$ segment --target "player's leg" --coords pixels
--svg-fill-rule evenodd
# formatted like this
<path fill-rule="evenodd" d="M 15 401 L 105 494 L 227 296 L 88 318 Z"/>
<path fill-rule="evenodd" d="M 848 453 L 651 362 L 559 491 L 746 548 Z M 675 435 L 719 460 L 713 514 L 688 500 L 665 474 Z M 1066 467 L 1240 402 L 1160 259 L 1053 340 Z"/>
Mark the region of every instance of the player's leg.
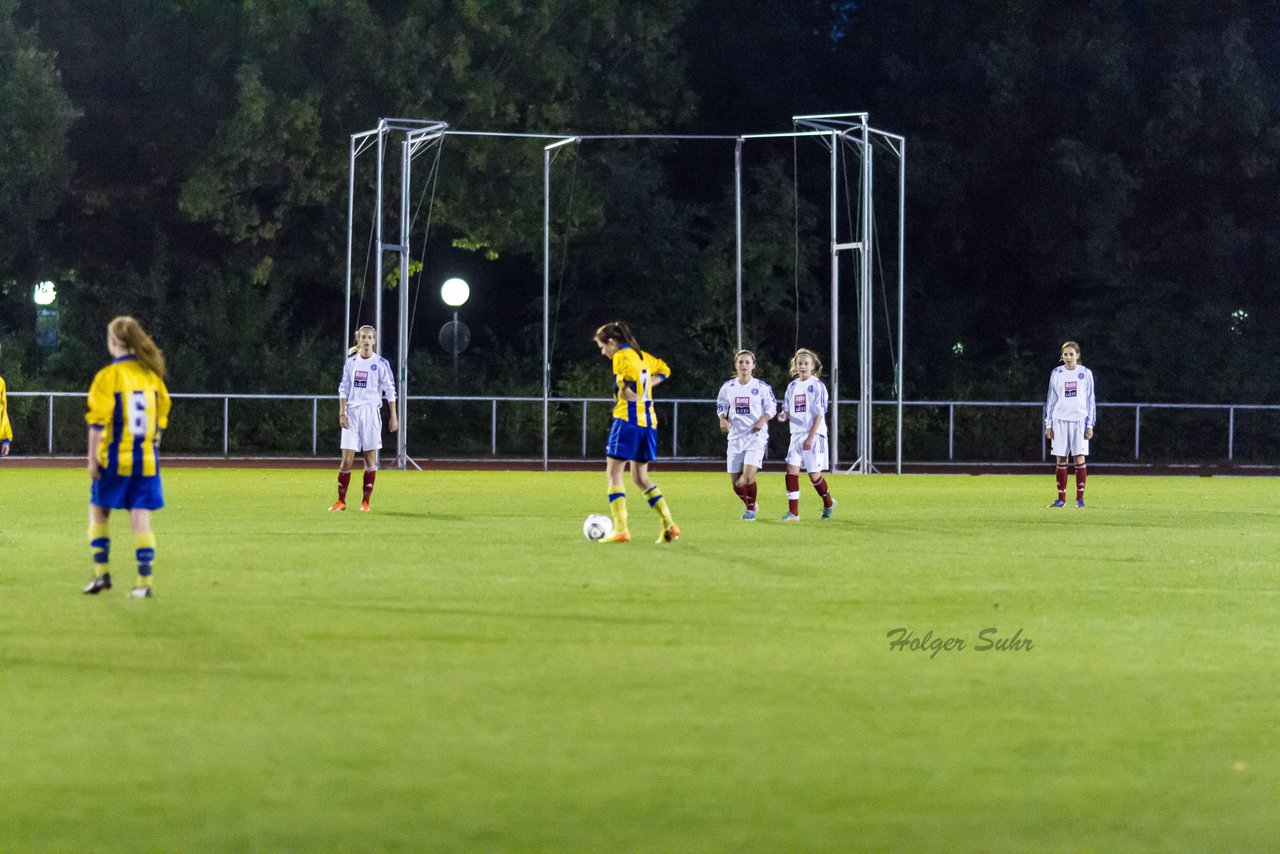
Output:
<path fill-rule="evenodd" d="M 363 486 L 361 511 L 370 512 L 370 501 L 376 478 L 378 465 L 378 452 L 374 450 L 363 451 L 364 468 L 363 477 Z"/>
<path fill-rule="evenodd" d="M 364 460 L 363 488 L 361 510 L 366 512 L 370 510 L 370 499 L 375 483 L 378 466 L 378 453 L 382 446 L 382 435 L 383 429 L 380 406 L 376 407 L 359 407 L 359 423 L 351 425 L 357 428 L 360 441 L 360 447 Z"/>
<path fill-rule="evenodd" d="M 1069 422 L 1054 420 L 1051 426 L 1052 430 L 1050 452 L 1055 458 L 1055 475 L 1057 494 L 1056 500 L 1049 506 L 1053 508 L 1065 506 L 1067 477 L 1069 430 Z"/>
<path fill-rule="evenodd" d="M 91 550 L 94 576 L 91 582 L 82 591 L 87 594 L 95 594 L 111 589 L 112 584 L 109 569 L 110 540 L 109 529 L 109 509 L 90 503 L 88 517 L 88 536 Z"/>
<path fill-rule="evenodd" d="M 603 539 L 607 542 L 628 542 L 630 539 L 624 480 L 627 460 L 608 455 L 606 462 L 607 493 L 614 531 L 609 537 Z"/>
<path fill-rule="evenodd" d="M 673 521 L 670 510 L 660 489 L 649 476 L 648 469 L 648 461 L 640 462 L 632 461 L 632 474 L 633 480 L 642 491 L 649 505 L 660 517 L 662 529 L 657 542 L 670 542 L 679 538 L 680 530 Z"/>
<path fill-rule="evenodd" d="M 831 519 L 834 513 L 835 500 L 830 494 L 828 485 L 823 474 L 829 467 L 828 455 L 825 437 L 815 435 L 812 447 L 806 451 L 802 450 L 802 457 L 805 469 L 813 487 L 823 502 L 822 519 Z"/>
<path fill-rule="evenodd" d="M 728 473 L 732 488 L 734 493 L 743 503 L 744 507 L 749 506 L 749 500 L 745 494 L 739 481 L 741 474 L 741 468 L 733 468 L 734 462 L 730 458 L 729 465 L 730 467 Z"/>
<path fill-rule="evenodd" d="M 1086 456 L 1080 453 L 1074 457 L 1076 490 L 1076 507 L 1085 507 L 1084 497 L 1087 474 Z"/>
<path fill-rule="evenodd" d="M 785 481 L 788 504 L 788 511 L 782 518 L 783 522 L 798 521 L 799 517 L 799 504 L 800 494 L 799 481 L 800 467 L 803 461 L 800 437 L 793 437 L 787 451 Z"/>
<path fill-rule="evenodd" d="M 728 470 L 728 477 L 733 483 L 733 494 L 740 498 L 745 509 L 741 519 L 746 519 L 746 515 L 751 509 L 751 500 L 742 482 L 742 462 L 746 456 L 739 445 L 731 439 L 728 448 L 728 456 L 726 466 Z"/>
<path fill-rule="evenodd" d="M 739 482 L 746 496 L 749 500 L 748 509 L 750 516 L 744 515 L 744 519 L 754 519 L 758 509 L 757 500 L 758 490 L 757 475 L 763 465 L 764 457 L 767 450 L 767 441 L 764 435 L 757 433 L 749 437 L 744 451 L 742 473 Z"/>
<path fill-rule="evenodd" d="M 824 473 L 821 470 L 817 471 L 807 471 L 808 476 L 815 491 L 823 502 L 822 518 L 827 519 L 831 518 L 834 512 L 835 500 L 830 494 L 829 487 L 825 479 Z"/>
<path fill-rule="evenodd" d="M 1068 477 L 1068 462 L 1066 456 L 1055 456 L 1055 474 L 1057 498 L 1049 507 L 1061 507 L 1065 506 L 1065 494 Z"/>
<path fill-rule="evenodd" d="M 739 480 L 739 486 L 747 504 L 747 508 L 742 519 L 750 521 L 756 519 L 758 486 L 756 476 L 760 466 L 744 462 Z"/>
<path fill-rule="evenodd" d="M 349 486 L 355 451 L 353 448 L 342 447 L 341 458 L 338 476 L 338 492 L 337 501 L 328 509 L 332 512 L 346 510 L 346 496 Z M 344 429 L 344 442 L 348 430 Z"/>
<path fill-rule="evenodd" d="M 151 598 L 153 594 L 152 585 L 152 574 L 156 548 L 156 538 L 151 527 L 151 509 L 135 508 L 130 510 L 130 522 L 134 537 L 135 553 L 138 577 L 134 588 L 130 591 L 131 595 L 140 598 Z"/>

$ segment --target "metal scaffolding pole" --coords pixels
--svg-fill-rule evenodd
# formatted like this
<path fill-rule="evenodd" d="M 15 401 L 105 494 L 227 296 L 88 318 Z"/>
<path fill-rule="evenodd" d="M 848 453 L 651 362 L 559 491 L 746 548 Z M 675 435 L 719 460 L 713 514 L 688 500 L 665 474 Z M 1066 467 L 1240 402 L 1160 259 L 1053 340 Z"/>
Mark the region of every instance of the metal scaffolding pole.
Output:
<path fill-rule="evenodd" d="M 742 157 L 743 139 L 739 138 L 735 142 L 734 165 L 735 187 L 735 261 L 736 351 L 743 350 L 743 320 L 742 297 L 743 290 L 742 267 L 742 235 L 743 219 L 742 196 Z"/>
<path fill-rule="evenodd" d="M 579 141 L 577 137 L 559 139 L 544 146 L 544 158 L 543 177 L 544 181 L 543 242 L 543 348 L 542 369 L 543 471 L 549 471 L 549 411 L 551 382 L 550 347 L 549 333 L 550 319 L 550 264 L 551 260 L 550 221 L 551 183 L 550 184 L 551 152 L 565 145 Z"/>
<path fill-rule="evenodd" d="M 543 184 L 543 469 L 549 469 L 550 393 L 550 257 L 551 151 L 563 145 L 584 140 L 733 140 L 735 144 L 735 337 L 739 350 L 743 345 L 743 228 L 742 149 L 746 139 L 818 137 L 829 145 L 830 185 L 831 370 L 830 457 L 833 470 L 839 463 L 840 343 L 840 251 L 860 251 L 859 275 L 860 367 L 858 431 L 859 460 L 854 466 L 862 473 L 872 472 L 872 382 L 871 279 L 873 234 L 871 133 L 896 141 L 887 143 L 899 159 L 898 307 L 898 361 L 895 380 L 898 393 L 897 469 L 901 472 L 903 388 L 904 304 L 905 139 L 868 127 L 866 112 L 793 116 L 793 124 L 808 129 L 782 133 L 725 135 L 655 134 L 614 134 L 578 135 L 460 131 L 449 130 L 446 123 L 429 120 L 382 118 L 375 129 L 351 135 L 349 152 L 348 213 L 344 339 L 350 334 L 355 218 L 356 168 L 358 156 L 374 140 L 377 146 L 376 201 L 374 215 L 375 274 L 374 325 L 377 329 L 376 348 L 382 352 L 383 252 L 398 251 L 400 264 L 399 327 L 397 365 L 401 430 L 397 441 L 397 466 L 403 468 L 407 459 L 407 423 L 409 324 L 408 282 L 410 262 L 409 205 L 413 157 L 420 144 L 446 135 L 540 139 L 554 141 L 544 147 Z M 862 157 L 860 217 L 855 241 L 839 243 L 839 142 L 858 131 Z M 394 131 L 407 134 L 402 148 L 399 243 L 384 242 L 384 209 L 385 151 L 388 134 Z"/>

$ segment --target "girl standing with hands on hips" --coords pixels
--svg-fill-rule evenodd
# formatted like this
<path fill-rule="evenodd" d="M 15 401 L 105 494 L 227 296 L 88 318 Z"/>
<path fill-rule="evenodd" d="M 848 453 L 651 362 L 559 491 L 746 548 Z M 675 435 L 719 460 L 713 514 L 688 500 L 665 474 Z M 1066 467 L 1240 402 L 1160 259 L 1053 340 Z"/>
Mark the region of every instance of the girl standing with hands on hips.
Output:
<path fill-rule="evenodd" d="M 670 368 L 664 361 L 642 350 L 627 325 L 619 320 L 601 325 L 592 337 L 602 356 L 611 360 L 615 387 L 615 405 L 606 451 L 606 467 L 609 503 L 615 532 L 601 542 L 630 542 L 624 480 L 625 470 L 630 464 L 633 481 L 643 490 L 645 498 L 661 519 L 662 530 L 656 542 L 673 542 L 681 536 L 660 489 L 649 477 L 648 466 L 657 456 L 657 424 L 652 395 L 652 389 L 670 377 Z"/>
<path fill-rule="evenodd" d="M 807 472 L 813 486 L 823 502 L 822 519 L 830 519 L 833 515 L 836 502 L 831 496 L 822 472 L 829 468 L 825 413 L 828 407 L 828 391 L 820 378 L 822 365 L 815 351 L 800 348 L 790 360 L 789 373 L 794 378 L 785 392 L 785 404 L 778 420 L 790 422 L 790 441 L 786 458 L 786 486 L 789 509 L 781 521 L 790 522 L 799 520 L 799 473 L 801 466 Z"/>
<path fill-rule="evenodd" d="M 114 361 L 95 375 L 88 396 L 88 470 L 90 478 L 89 535 L 95 576 L 83 592 L 94 595 L 113 588 L 109 568 L 110 540 L 108 518 L 112 509 L 128 510 L 133 533 L 138 576 L 130 595 L 139 598 L 152 598 L 152 570 L 157 540 L 151 529 L 151 512 L 164 507 L 158 453 L 162 431 L 167 428 L 171 402 L 164 380 L 165 362 L 163 354 L 134 317 L 122 316 L 112 319 L 107 330 L 107 348 Z"/>
<path fill-rule="evenodd" d="M 743 521 L 755 521 L 757 509 L 757 488 L 756 475 L 762 466 L 768 442 L 767 422 L 777 413 L 776 397 L 768 384 L 754 377 L 756 362 L 753 352 L 740 349 L 734 359 L 736 375 L 725 382 L 719 392 L 716 407 L 722 432 L 728 434 L 727 469 L 735 492 L 745 505 L 742 517 Z"/>
<path fill-rule="evenodd" d="M 376 329 L 365 324 L 356 331 L 356 345 L 349 350 L 339 388 L 341 437 L 340 444 L 342 454 L 338 479 L 338 500 L 328 508 L 330 512 L 346 510 L 346 499 L 355 452 L 361 452 L 364 462 L 363 489 L 361 511 L 370 512 L 370 499 L 374 487 L 378 465 L 378 452 L 382 446 L 382 426 L 381 409 L 383 398 L 388 402 L 390 414 L 389 429 L 394 433 L 398 428 L 396 390 L 390 364 L 375 353 Z"/>

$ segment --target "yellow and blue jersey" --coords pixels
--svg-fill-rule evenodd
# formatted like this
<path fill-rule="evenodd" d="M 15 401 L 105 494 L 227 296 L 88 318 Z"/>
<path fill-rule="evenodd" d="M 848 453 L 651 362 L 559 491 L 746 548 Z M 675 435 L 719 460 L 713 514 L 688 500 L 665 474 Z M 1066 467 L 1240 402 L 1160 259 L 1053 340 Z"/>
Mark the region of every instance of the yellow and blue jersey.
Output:
<path fill-rule="evenodd" d="M 97 448 L 98 463 L 106 472 L 126 476 L 136 475 L 151 477 L 158 474 L 156 442 L 158 433 L 167 427 L 171 403 L 164 381 L 152 371 L 141 365 L 133 355 L 120 357 L 98 372 L 89 391 L 86 421 L 90 427 L 102 429 Z"/>
<path fill-rule="evenodd" d="M 614 353 L 612 359 L 613 371 L 615 375 L 615 406 L 612 417 L 642 427 L 657 428 L 657 421 L 653 405 L 652 388 L 653 380 L 660 377 L 664 382 L 671 374 L 670 368 L 665 362 L 649 353 L 624 345 Z M 629 388 L 636 392 L 637 400 L 629 401 L 623 392 Z"/>
<path fill-rule="evenodd" d="M 13 437 L 7 404 L 7 387 L 4 379 L 0 376 L 0 442 L 7 442 L 11 441 Z"/>

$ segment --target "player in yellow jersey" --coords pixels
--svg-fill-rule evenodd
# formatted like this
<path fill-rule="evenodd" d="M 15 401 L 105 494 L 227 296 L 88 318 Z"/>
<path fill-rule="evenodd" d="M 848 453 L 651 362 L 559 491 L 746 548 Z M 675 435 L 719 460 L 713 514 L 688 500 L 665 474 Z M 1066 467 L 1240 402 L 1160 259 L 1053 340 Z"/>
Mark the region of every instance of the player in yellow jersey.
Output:
<path fill-rule="evenodd" d="M 10 444 L 13 437 L 7 403 L 7 390 L 5 380 L 0 376 L 0 456 L 8 456 L 10 449 Z"/>
<path fill-rule="evenodd" d="M 171 401 L 164 382 L 165 364 L 161 350 L 133 317 L 115 317 L 108 326 L 107 347 L 114 361 L 95 375 L 88 397 L 88 470 L 92 481 L 89 510 L 89 538 L 93 556 L 94 578 L 84 589 L 85 594 L 97 594 L 112 587 L 109 569 L 110 538 L 108 522 L 111 509 L 129 510 L 139 577 L 130 595 L 140 598 L 152 597 L 152 565 L 155 555 L 156 538 L 151 529 L 151 512 L 164 507 L 158 454 L 161 432 L 167 427 Z"/>
<path fill-rule="evenodd" d="M 615 379 L 615 407 L 606 452 L 606 464 L 609 501 L 615 532 L 603 542 L 629 542 L 631 538 L 628 526 L 624 479 L 625 468 L 630 464 L 633 480 L 642 489 L 649 504 L 661 517 L 663 528 L 657 542 L 672 542 L 680 537 L 680 529 L 674 522 L 661 491 L 648 475 L 648 464 L 657 457 L 657 423 L 651 390 L 670 376 L 670 368 L 666 363 L 641 349 L 625 323 L 615 321 L 599 326 L 593 338 L 602 355 L 611 360 Z"/>

